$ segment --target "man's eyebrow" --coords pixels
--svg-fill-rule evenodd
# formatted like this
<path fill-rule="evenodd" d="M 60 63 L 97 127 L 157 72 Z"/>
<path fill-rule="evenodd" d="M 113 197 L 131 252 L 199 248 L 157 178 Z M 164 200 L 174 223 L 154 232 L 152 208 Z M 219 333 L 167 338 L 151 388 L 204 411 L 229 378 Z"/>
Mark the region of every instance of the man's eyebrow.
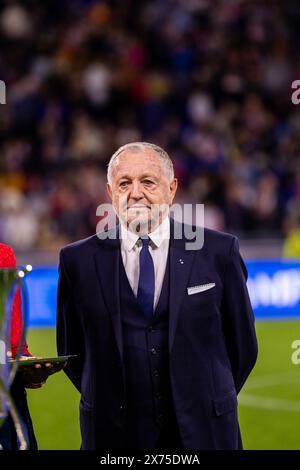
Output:
<path fill-rule="evenodd" d="M 122 179 L 130 179 L 132 178 L 128 175 L 126 174 L 121 176 L 117 179 L 120 181 Z"/>
<path fill-rule="evenodd" d="M 157 177 L 155 175 L 147 173 L 145 173 L 140 177 L 142 178 L 146 178 L 157 179 Z"/>
<path fill-rule="evenodd" d="M 154 175 L 152 175 L 148 173 L 145 173 L 141 175 L 140 178 L 141 179 L 145 178 L 149 178 L 157 180 L 157 177 Z M 133 177 L 127 174 L 124 175 L 120 176 L 118 179 L 119 181 L 123 179 L 126 179 L 131 180 L 132 178 Z"/>

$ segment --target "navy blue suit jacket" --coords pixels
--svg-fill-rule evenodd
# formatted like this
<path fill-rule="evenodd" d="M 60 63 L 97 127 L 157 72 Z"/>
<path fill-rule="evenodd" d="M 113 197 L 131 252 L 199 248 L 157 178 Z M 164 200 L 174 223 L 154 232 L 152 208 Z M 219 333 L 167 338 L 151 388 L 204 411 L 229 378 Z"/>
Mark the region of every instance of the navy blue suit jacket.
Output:
<path fill-rule="evenodd" d="M 172 391 L 176 415 L 184 449 L 241 449 L 241 443 L 237 415 L 237 396 L 255 363 L 257 355 L 257 343 L 252 310 L 246 285 L 247 271 L 240 255 L 237 237 L 205 228 L 204 233 L 204 245 L 202 249 L 187 251 L 185 247 L 186 239 L 174 239 L 174 224 L 179 224 L 171 219 L 169 317 L 169 360 Z M 80 407 L 80 420 L 83 449 L 103 449 L 122 448 L 122 435 L 125 416 L 125 389 L 121 319 L 119 301 L 119 275 L 120 239 L 101 240 L 95 235 L 89 238 L 67 246 L 61 250 L 60 259 L 57 322 L 57 347 L 59 355 L 76 354 L 77 358 L 70 361 L 65 371 L 81 394 Z M 216 284 L 213 288 L 189 296 L 187 288 L 204 284 Z"/>

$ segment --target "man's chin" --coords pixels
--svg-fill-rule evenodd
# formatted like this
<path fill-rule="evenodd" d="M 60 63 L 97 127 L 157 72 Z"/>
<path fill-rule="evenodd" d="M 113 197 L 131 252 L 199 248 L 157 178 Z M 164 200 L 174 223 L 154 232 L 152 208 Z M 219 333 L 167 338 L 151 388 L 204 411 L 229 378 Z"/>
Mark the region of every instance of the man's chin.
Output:
<path fill-rule="evenodd" d="M 125 222 L 127 226 L 127 229 L 134 233 L 141 235 L 149 233 L 153 231 L 156 225 L 156 223 L 152 220 L 148 218 L 143 218 L 138 217 L 134 218 L 128 218 Z"/>

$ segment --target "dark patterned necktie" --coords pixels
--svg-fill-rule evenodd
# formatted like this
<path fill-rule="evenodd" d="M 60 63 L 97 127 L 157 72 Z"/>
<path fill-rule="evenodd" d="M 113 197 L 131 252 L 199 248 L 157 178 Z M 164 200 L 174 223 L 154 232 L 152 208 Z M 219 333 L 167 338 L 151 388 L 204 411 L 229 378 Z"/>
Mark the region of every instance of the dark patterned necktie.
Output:
<path fill-rule="evenodd" d="M 147 317 L 149 319 L 151 319 L 153 312 L 154 292 L 155 288 L 155 282 L 154 265 L 152 257 L 149 250 L 149 242 L 150 240 L 148 236 L 140 238 L 143 245 L 140 252 L 139 259 L 140 267 L 139 282 L 138 286 L 137 299 L 140 307 Z"/>

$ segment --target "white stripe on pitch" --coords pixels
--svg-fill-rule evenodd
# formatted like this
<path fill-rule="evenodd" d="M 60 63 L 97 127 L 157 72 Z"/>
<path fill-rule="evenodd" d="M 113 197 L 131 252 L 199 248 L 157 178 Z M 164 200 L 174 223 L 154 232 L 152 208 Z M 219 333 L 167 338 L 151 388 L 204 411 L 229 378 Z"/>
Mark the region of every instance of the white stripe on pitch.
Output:
<path fill-rule="evenodd" d="M 294 372 L 291 371 L 280 374 L 273 374 L 258 376 L 252 379 L 250 378 L 247 382 L 245 386 L 245 391 L 252 389 L 262 388 L 267 387 L 291 383 L 300 383 L 300 375 L 298 370 Z"/>
<path fill-rule="evenodd" d="M 252 407 L 278 411 L 299 412 L 300 414 L 300 402 L 291 400 L 281 399 L 276 398 L 244 394 L 239 397 L 239 404 Z"/>

